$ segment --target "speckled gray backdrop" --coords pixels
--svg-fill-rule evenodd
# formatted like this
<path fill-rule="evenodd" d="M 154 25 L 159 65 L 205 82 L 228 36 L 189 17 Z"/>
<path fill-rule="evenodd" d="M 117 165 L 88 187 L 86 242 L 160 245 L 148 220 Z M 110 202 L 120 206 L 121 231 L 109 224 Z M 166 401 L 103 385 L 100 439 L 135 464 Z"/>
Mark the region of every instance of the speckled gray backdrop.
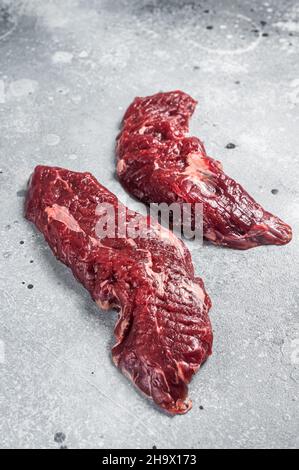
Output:
<path fill-rule="evenodd" d="M 299 321 L 298 317 L 299 135 L 298 123 L 299 87 L 299 1 L 238 1 L 60 0 L 0 0 L 0 129 L 1 265 L 0 280 L 1 304 L 0 327 L 0 443 L 1 447 L 46 447 L 149 448 L 298 447 Z M 295 239 L 286 247 L 262 247 L 245 253 L 189 243 L 197 273 L 202 275 L 213 301 L 211 314 L 215 335 L 214 353 L 189 386 L 194 409 L 186 415 L 172 418 L 162 414 L 136 392 L 133 387 L 111 364 L 110 353 L 115 313 L 98 311 L 88 294 L 74 279 L 69 271 L 55 260 L 43 239 L 22 216 L 25 183 L 36 164 L 60 165 L 76 170 L 88 170 L 132 208 L 140 205 L 126 196 L 114 176 L 114 141 L 123 112 L 134 97 L 178 88 L 188 92 L 200 102 L 192 123 L 192 131 L 204 139 L 209 153 L 222 161 L 227 172 L 241 182 L 261 203 L 293 226 Z M 226 149 L 228 142 L 236 144 L 236 149 Z"/>

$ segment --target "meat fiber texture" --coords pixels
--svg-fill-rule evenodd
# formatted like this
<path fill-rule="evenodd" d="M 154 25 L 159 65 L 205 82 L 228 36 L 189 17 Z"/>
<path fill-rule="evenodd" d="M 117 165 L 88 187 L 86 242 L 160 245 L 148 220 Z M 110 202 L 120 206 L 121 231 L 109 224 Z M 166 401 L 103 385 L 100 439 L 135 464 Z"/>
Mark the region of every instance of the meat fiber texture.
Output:
<path fill-rule="evenodd" d="M 202 203 L 204 237 L 215 244 L 238 249 L 246 249 L 265 244 L 283 245 L 289 242 L 292 237 L 291 228 L 277 217 L 266 211 L 237 183 L 223 172 L 221 163 L 207 155 L 203 143 L 196 137 L 189 137 L 189 120 L 195 109 L 197 102 L 187 94 L 181 91 L 173 91 L 135 99 L 126 112 L 123 121 L 122 129 L 117 140 L 117 154 L 118 158 L 117 171 L 120 180 L 127 191 L 145 203 L 191 203 L 193 208 L 195 203 Z"/>
<path fill-rule="evenodd" d="M 187 412 L 192 405 L 188 395 L 188 384 L 194 374 L 211 353 L 212 343 L 212 330 L 208 315 L 211 303 L 201 279 L 195 276 L 190 254 L 185 245 L 170 232 L 148 218 L 127 209 L 124 221 L 126 227 L 136 220 L 143 229 L 137 238 L 119 236 L 99 238 L 95 228 L 105 213 L 100 207 L 104 204 L 111 204 L 117 212 L 125 207 L 89 173 L 80 173 L 54 167 L 38 166 L 31 177 L 25 204 L 26 217 L 41 231 L 56 257 L 70 268 L 77 279 L 83 284 L 97 304 L 103 309 L 114 308 L 120 313 L 114 330 L 116 343 L 112 350 L 113 362 L 135 384 L 137 388 L 164 410 L 177 415 Z"/>

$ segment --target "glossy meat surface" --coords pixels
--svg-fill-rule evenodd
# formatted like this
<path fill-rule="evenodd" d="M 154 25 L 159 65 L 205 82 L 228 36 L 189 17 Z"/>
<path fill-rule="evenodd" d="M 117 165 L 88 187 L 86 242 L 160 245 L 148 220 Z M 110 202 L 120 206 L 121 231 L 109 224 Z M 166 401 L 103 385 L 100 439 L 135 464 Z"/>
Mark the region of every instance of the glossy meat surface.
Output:
<path fill-rule="evenodd" d="M 182 91 L 166 92 L 143 98 L 136 98 L 125 113 L 122 128 L 117 140 L 117 154 L 118 158 L 117 171 L 119 178 L 126 190 L 145 203 L 198 203 L 202 203 L 203 215 L 203 229 L 204 237 L 215 244 L 238 249 L 246 249 L 265 244 L 283 245 L 289 242 L 292 237 L 291 227 L 277 217 L 266 211 L 235 181 L 224 173 L 220 162 L 215 160 L 207 155 L 203 144 L 198 138 L 188 136 L 190 118 L 196 108 L 196 101 Z"/>
<path fill-rule="evenodd" d="M 112 237 L 99 238 L 95 228 L 105 214 L 101 209 L 103 203 L 112 205 L 117 213 L 125 207 L 89 173 L 79 173 L 55 167 L 38 166 L 31 177 L 25 204 L 25 215 L 42 233 L 57 258 L 71 268 L 74 275 L 84 286 L 102 309 L 114 308 L 120 313 L 115 328 L 116 343 L 112 350 L 113 362 L 147 397 L 152 398 L 157 405 L 169 413 L 182 414 L 191 408 L 187 386 L 194 374 L 211 353 L 212 343 L 212 332 L 208 314 L 211 304 L 201 279 L 195 276 L 190 254 L 185 245 L 170 232 L 137 213 L 127 210 L 124 222 L 126 227 L 137 219 L 142 230 L 137 237 L 121 236 L 117 233 Z"/>

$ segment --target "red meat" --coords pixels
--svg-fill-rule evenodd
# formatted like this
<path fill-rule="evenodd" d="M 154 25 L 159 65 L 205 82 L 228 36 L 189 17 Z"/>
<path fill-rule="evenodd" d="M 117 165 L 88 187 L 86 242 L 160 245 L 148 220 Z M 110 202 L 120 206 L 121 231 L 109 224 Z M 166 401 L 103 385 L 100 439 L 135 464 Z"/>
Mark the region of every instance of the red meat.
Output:
<path fill-rule="evenodd" d="M 246 249 L 265 244 L 283 245 L 289 242 L 292 237 L 291 228 L 277 217 L 266 211 L 236 182 L 222 171 L 222 164 L 207 155 L 203 144 L 197 137 L 188 137 L 189 121 L 195 109 L 196 101 L 181 91 L 166 92 L 143 98 L 136 98 L 125 113 L 122 129 L 117 141 L 117 152 L 118 160 L 117 171 L 120 180 L 127 191 L 145 203 L 192 203 L 203 203 L 203 232 L 205 238 L 216 244 L 239 249 Z"/>
<path fill-rule="evenodd" d="M 115 309 L 120 313 L 115 328 L 116 343 L 112 350 L 113 362 L 145 395 L 153 399 L 158 406 L 170 413 L 181 414 L 191 409 L 191 402 L 188 398 L 188 384 L 194 374 L 211 353 L 212 343 L 212 332 L 208 314 L 211 304 L 201 279 L 195 276 L 190 254 L 186 246 L 171 233 L 155 223 L 151 224 L 149 219 L 127 210 L 124 221 L 125 228 L 137 220 L 142 230 L 135 237 L 117 235 L 98 238 L 96 227 L 106 212 L 100 209 L 105 204 L 110 204 L 117 214 L 125 209 L 115 196 L 105 188 L 89 173 L 78 173 L 59 168 L 38 166 L 30 179 L 25 208 L 26 217 L 35 224 L 42 233 L 57 258 L 71 268 L 74 275 L 84 286 L 102 309 Z M 118 216 L 113 220 L 117 225 Z"/>

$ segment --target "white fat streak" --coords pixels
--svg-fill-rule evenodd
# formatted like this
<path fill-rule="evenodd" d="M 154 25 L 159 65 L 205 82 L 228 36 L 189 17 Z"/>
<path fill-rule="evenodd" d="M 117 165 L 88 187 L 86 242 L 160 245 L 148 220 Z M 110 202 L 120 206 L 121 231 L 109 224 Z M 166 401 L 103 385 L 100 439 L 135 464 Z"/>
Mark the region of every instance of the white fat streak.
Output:
<path fill-rule="evenodd" d="M 209 172 L 208 167 L 201 153 L 197 152 L 191 152 L 187 157 L 187 161 L 188 165 L 185 170 L 183 174 L 194 176 L 198 176 L 198 172 Z"/>
<path fill-rule="evenodd" d="M 54 206 L 48 207 L 45 210 L 49 218 L 56 220 L 64 224 L 70 230 L 76 232 L 83 232 L 83 231 L 78 223 L 67 207 L 61 206 L 57 204 L 52 205 Z"/>
<path fill-rule="evenodd" d="M 145 125 L 141 127 L 138 131 L 139 134 L 142 135 L 143 135 L 146 129 L 147 129 L 147 125 L 146 127 Z"/>
<path fill-rule="evenodd" d="M 179 378 L 186 383 L 188 383 L 188 382 L 185 376 L 183 368 L 185 367 L 193 370 L 193 373 L 197 373 L 195 372 L 200 368 L 201 364 L 194 365 L 186 363 L 185 361 L 175 361 L 176 363 Z"/>
<path fill-rule="evenodd" d="M 117 166 L 117 172 L 119 175 L 125 172 L 126 170 L 127 165 L 126 164 L 123 159 L 122 159 L 118 161 Z"/>
<path fill-rule="evenodd" d="M 173 174 L 178 176 L 182 175 L 186 175 L 185 180 L 190 182 L 193 185 L 197 185 L 203 195 L 210 196 L 214 195 L 214 191 L 202 180 L 202 175 L 207 177 L 213 174 L 208 168 L 200 152 L 192 152 L 187 157 L 187 162 L 188 164 L 183 172 L 178 171 L 174 170 Z M 159 164 L 156 160 L 154 163 L 154 171 L 160 169 Z"/>
<path fill-rule="evenodd" d="M 58 205 L 59 204 L 53 204 L 53 206 L 48 206 L 45 210 L 49 218 L 56 220 L 62 223 L 70 230 L 79 233 L 85 233 L 81 228 L 79 224 L 67 207 Z M 112 248 L 101 243 L 101 241 L 93 237 L 89 236 L 90 241 L 95 245 L 108 250 L 113 250 Z"/>
<path fill-rule="evenodd" d="M 186 175 L 186 179 L 191 183 L 197 185 L 203 195 L 208 196 L 214 196 L 215 192 L 212 187 L 205 183 L 202 178 L 204 176 L 208 177 L 212 174 L 207 165 L 205 161 L 202 157 L 200 153 L 196 152 L 189 154 L 187 158 L 188 165 L 187 166 L 183 173 Z"/>
<path fill-rule="evenodd" d="M 161 272 L 161 273 L 154 272 L 152 268 L 153 266 L 152 260 L 150 252 L 148 252 L 149 254 L 149 258 L 147 262 L 145 262 L 144 266 L 146 273 L 148 276 L 155 284 L 159 295 L 163 295 L 164 293 L 164 288 L 165 280 L 166 278 L 165 273 Z"/>
<path fill-rule="evenodd" d="M 119 305 L 114 302 L 110 302 L 109 300 L 104 300 L 98 299 L 97 298 L 96 303 L 100 309 L 105 310 L 105 311 L 110 310 L 119 306 Z"/>
<path fill-rule="evenodd" d="M 194 296 L 197 300 L 198 298 L 203 305 L 205 298 L 205 293 L 199 283 L 190 279 L 184 277 L 180 281 L 180 291 L 182 298 L 187 300 L 190 295 Z M 159 295 L 163 295 L 165 291 L 165 286 L 167 279 L 167 275 L 163 272 L 157 272 L 153 271 L 153 265 L 151 253 L 147 250 L 148 256 L 148 260 L 144 264 L 144 266 L 146 273 L 155 284 Z"/>
<path fill-rule="evenodd" d="M 112 308 L 112 304 L 107 300 L 103 301 L 104 300 L 97 299 L 96 302 L 100 309 L 105 310 L 110 310 Z"/>

